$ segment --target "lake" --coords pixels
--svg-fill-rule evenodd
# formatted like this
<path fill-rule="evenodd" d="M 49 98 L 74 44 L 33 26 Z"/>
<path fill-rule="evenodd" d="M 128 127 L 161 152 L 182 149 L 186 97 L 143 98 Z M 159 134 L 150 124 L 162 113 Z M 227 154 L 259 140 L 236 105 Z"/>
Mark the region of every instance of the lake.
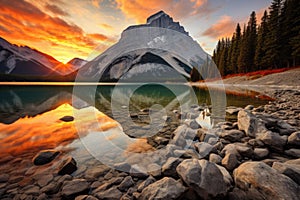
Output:
<path fill-rule="evenodd" d="M 0 85 L 0 149 L 2 160 L 6 157 L 31 157 L 40 150 L 54 148 L 65 149 L 83 163 L 92 151 L 94 155 L 100 151 L 102 156 L 104 151 L 111 152 L 117 146 L 123 150 L 128 148 L 144 150 L 152 148 L 142 136 L 134 137 L 129 133 L 138 134 L 138 129 L 153 133 L 159 131 L 161 121 L 165 122 L 164 116 L 170 115 L 176 111 L 188 106 L 187 110 L 194 105 L 210 105 L 215 102 L 215 106 L 210 106 L 211 110 L 215 109 L 211 117 L 217 119 L 224 117 L 225 110 L 219 105 L 243 107 L 249 104 L 256 106 L 265 104 L 269 99 L 259 98 L 259 94 L 249 91 L 237 94 L 225 94 L 218 90 L 211 90 L 180 84 L 171 84 L 167 85 L 153 84 L 142 85 L 134 84 L 120 84 L 78 85 L 74 86 L 70 83 L 59 84 L 55 83 L 35 85 L 29 85 Z M 94 132 L 102 132 L 104 136 L 96 140 L 102 142 L 101 150 L 97 144 L 95 149 L 88 148 L 94 145 L 97 136 Z M 65 116 L 74 116 L 75 120 L 71 122 L 65 122 L 58 119 Z M 169 122 L 170 131 L 174 131 L 180 122 Z M 149 109 L 156 110 L 155 114 L 149 116 Z M 116 145 L 112 146 L 106 143 L 113 140 Z"/>

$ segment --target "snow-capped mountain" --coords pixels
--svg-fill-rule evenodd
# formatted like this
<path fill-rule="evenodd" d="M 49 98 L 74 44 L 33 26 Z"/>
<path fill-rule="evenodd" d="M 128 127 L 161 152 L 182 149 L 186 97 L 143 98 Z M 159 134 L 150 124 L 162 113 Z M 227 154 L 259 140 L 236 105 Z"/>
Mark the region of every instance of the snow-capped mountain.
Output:
<path fill-rule="evenodd" d="M 53 75 L 51 76 L 60 75 L 65 75 L 77 70 L 86 63 L 86 61 L 78 58 L 74 58 L 66 64 L 60 62 L 51 56 L 31 48 L 27 46 L 20 46 L 12 44 L 0 37 L 0 74 L 23 75 L 40 76 L 44 76 Z"/>
<path fill-rule="evenodd" d="M 120 79 L 126 81 L 161 81 L 177 81 L 179 77 L 191 78 L 192 69 L 195 68 L 200 71 L 203 78 L 206 78 L 210 72 L 206 69 L 213 63 L 211 58 L 189 34 L 178 22 L 174 22 L 172 18 L 162 11 L 148 17 L 146 24 L 136 25 L 130 26 L 123 31 L 121 35 L 121 39 L 114 45 L 93 60 L 84 65 L 79 72 L 79 76 L 82 80 L 99 81 L 119 81 Z"/>

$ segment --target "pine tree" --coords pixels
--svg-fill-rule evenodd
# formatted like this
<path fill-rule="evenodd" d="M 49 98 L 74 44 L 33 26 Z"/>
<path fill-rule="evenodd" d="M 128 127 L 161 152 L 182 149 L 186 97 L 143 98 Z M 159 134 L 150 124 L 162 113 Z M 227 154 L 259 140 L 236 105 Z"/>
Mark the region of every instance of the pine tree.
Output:
<path fill-rule="evenodd" d="M 267 63 L 265 62 L 266 58 L 265 59 L 266 53 L 266 39 L 268 32 L 268 20 L 268 15 L 266 10 L 261 20 L 261 24 L 258 29 L 257 46 L 256 45 L 255 57 L 254 62 L 257 70 L 263 70 L 266 65 L 267 67 Z"/>
<path fill-rule="evenodd" d="M 232 39 L 232 49 L 230 53 L 231 53 L 231 63 L 230 61 L 232 68 L 232 73 L 237 73 L 238 71 L 238 69 L 237 64 L 240 51 L 241 41 L 241 29 L 239 24 L 238 22 L 236 29 L 236 30 Z"/>
<path fill-rule="evenodd" d="M 277 68 L 281 67 L 281 56 L 280 52 L 282 48 L 281 42 L 282 38 L 281 32 L 280 21 L 280 17 L 283 1 L 284 0 L 273 0 L 273 1 L 270 7 L 270 12 L 268 26 L 268 34 L 266 38 L 266 49 L 267 47 L 266 56 L 266 60 L 268 64 L 268 65 L 273 66 Z"/>
<path fill-rule="evenodd" d="M 282 11 L 282 25 L 283 29 L 282 34 L 283 42 L 282 40 L 283 45 L 282 50 L 283 55 L 282 56 L 288 68 L 291 65 L 295 66 L 298 64 L 297 59 L 299 59 L 300 55 L 300 13 L 300 1 L 298 0 L 287 0 L 289 1 L 285 1 Z"/>
<path fill-rule="evenodd" d="M 247 40 L 248 45 L 247 66 L 247 72 L 251 71 L 255 71 L 256 69 L 255 65 L 254 64 L 255 51 L 257 42 L 257 28 L 256 17 L 256 13 L 253 11 L 250 16 L 250 19 L 248 23 L 249 31 Z"/>
<path fill-rule="evenodd" d="M 247 45 L 248 45 L 247 42 L 247 34 L 246 27 L 244 24 L 243 33 L 241 39 L 240 52 L 239 50 L 238 63 L 237 61 L 238 67 L 238 73 L 244 73 L 246 72 L 246 68 L 245 70 L 247 64 L 246 61 L 246 56 L 247 52 L 246 54 L 248 48 Z"/>

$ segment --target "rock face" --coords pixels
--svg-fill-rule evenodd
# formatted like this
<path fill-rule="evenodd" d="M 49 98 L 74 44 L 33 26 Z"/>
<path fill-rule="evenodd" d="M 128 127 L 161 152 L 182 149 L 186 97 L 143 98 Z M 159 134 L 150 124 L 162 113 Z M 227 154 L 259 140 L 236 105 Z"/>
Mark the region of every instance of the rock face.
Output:
<path fill-rule="evenodd" d="M 173 178 L 166 177 L 162 179 L 149 185 L 145 188 L 143 190 L 138 199 L 141 200 L 153 200 L 157 199 L 164 200 L 173 200 L 177 199 L 184 193 L 186 189 L 180 182 L 173 179 Z"/>
<path fill-rule="evenodd" d="M 52 161 L 60 152 L 55 150 L 42 150 L 44 151 L 40 151 L 33 159 L 33 163 L 36 165 L 43 165 L 48 163 Z"/>
<path fill-rule="evenodd" d="M 239 166 L 234 172 L 234 178 L 236 185 L 247 193 L 249 189 L 253 189 L 257 192 L 261 194 L 265 199 L 287 199 L 296 200 L 300 196 L 299 187 L 294 181 L 286 176 L 279 173 L 274 169 L 262 162 L 246 162 Z"/>
<path fill-rule="evenodd" d="M 221 195 L 225 195 L 230 188 L 226 182 L 223 174 L 217 166 L 216 164 L 203 160 L 192 159 L 188 159 L 180 163 L 177 168 L 177 172 L 182 180 L 200 196 L 201 198 L 206 199 L 210 197 L 215 197 Z"/>
<path fill-rule="evenodd" d="M 211 73 L 205 73 L 205 76 L 212 74 L 216 75 L 216 68 L 214 64 L 206 64 L 211 62 L 211 57 L 203 51 L 197 42 L 195 42 L 178 22 L 174 22 L 172 18 L 165 13 L 161 11 L 149 17 L 146 24 L 137 25 L 131 26 L 122 32 L 120 41 L 103 53 L 82 67 L 79 74 L 82 79 L 92 79 L 101 76 L 100 81 L 116 81 L 121 79 L 125 81 L 129 79 L 136 81 L 162 81 L 173 80 L 178 77 L 178 73 L 184 77 L 191 78 L 191 73 L 195 67 L 200 72 L 208 69 Z M 182 48 L 188 46 L 190 48 Z M 201 69 L 205 67 L 207 69 Z"/>
<path fill-rule="evenodd" d="M 298 146 L 300 146 L 300 131 L 296 132 L 295 132 L 291 134 L 288 138 L 288 144 Z"/>
<path fill-rule="evenodd" d="M 241 130 L 245 131 L 246 135 L 250 137 L 255 137 L 255 134 L 258 128 L 258 122 L 255 116 L 252 114 L 247 110 L 240 110 L 238 113 L 238 126 L 239 130 Z"/>

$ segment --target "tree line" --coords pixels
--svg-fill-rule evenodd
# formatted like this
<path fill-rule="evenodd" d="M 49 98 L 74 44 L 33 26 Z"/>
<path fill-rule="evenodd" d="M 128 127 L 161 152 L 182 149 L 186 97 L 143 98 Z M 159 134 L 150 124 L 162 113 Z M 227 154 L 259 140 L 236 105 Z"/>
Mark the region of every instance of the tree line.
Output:
<path fill-rule="evenodd" d="M 238 23 L 233 34 L 232 38 L 223 38 L 219 40 L 215 49 L 212 57 L 222 75 L 251 72 L 259 70 L 284 68 L 296 66 L 300 65 L 300 0 L 273 0 L 269 9 L 269 11 L 265 11 L 261 19 L 261 23 L 257 25 L 256 13 L 253 11 L 250 16 L 248 23 L 243 25 L 243 28 Z"/>

